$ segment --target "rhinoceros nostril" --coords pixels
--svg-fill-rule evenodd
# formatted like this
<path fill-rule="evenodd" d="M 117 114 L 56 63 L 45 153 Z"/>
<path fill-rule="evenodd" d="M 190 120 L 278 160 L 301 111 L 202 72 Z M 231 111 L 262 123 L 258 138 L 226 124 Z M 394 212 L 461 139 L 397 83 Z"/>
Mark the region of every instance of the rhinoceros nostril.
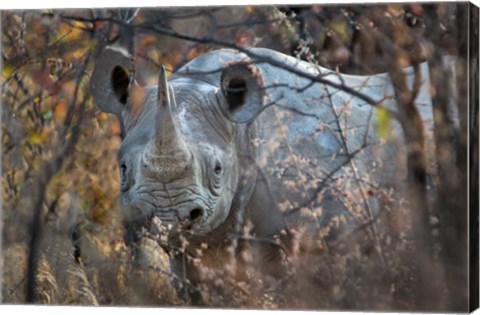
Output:
<path fill-rule="evenodd" d="M 198 219 L 203 215 L 203 209 L 199 208 L 195 208 L 190 211 L 190 220 L 193 221 L 197 220 Z"/>

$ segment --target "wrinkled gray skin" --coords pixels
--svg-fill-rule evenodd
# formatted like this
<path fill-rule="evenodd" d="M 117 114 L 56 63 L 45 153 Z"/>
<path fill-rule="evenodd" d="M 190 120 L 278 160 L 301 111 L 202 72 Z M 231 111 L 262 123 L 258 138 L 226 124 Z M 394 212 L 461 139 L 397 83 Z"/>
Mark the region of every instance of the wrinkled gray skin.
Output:
<path fill-rule="evenodd" d="M 120 201 L 126 224 L 134 239 L 141 236 L 142 226 L 157 237 L 159 244 L 170 254 L 172 271 L 180 278 L 196 281 L 194 269 L 185 259 L 185 253 L 192 256 L 201 243 L 207 243 L 212 253 L 227 245 L 241 233 L 246 222 L 251 223 L 253 235 L 260 238 L 271 237 L 281 231 L 301 230 L 306 244 L 318 238 L 318 228 L 325 225 L 331 217 L 342 214 L 345 218 L 344 231 L 355 225 L 342 197 L 335 195 L 333 188 L 340 179 L 352 179 L 348 188 L 356 204 L 372 215 L 378 211 L 378 202 L 375 197 L 366 197 L 355 177 L 378 184 L 377 172 L 394 181 L 400 179 L 395 163 L 396 151 L 379 150 L 375 133 L 377 115 L 370 105 L 330 86 L 310 81 L 290 71 L 271 65 L 269 60 L 309 75 L 318 75 L 362 92 L 375 100 L 382 100 L 385 107 L 395 110 L 393 90 L 386 74 L 365 77 L 338 74 L 268 49 L 252 49 L 254 59 L 233 50 L 217 50 L 195 58 L 166 80 L 164 73 L 160 72 L 159 87 L 138 87 L 132 78 L 133 68 L 127 54 L 119 47 L 107 47 L 101 55 L 92 78 L 92 92 L 97 104 L 102 110 L 117 114 L 123 123 L 125 136 L 118 155 L 121 176 Z M 425 92 L 428 73 L 423 65 L 424 84 L 417 104 L 423 118 L 428 121 L 431 116 L 431 104 Z M 140 89 L 145 97 L 140 103 L 133 96 Z M 313 211 L 320 208 L 316 216 L 305 216 L 305 210 Z M 381 167 L 373 167 L 380 160 L 388 161 Z M 278 257 L 268 252 L 258 256 Z M 411 85 L 412 76 L 407 68 L 408 79 Z M 391 124 L 399 135 L 398 126 Z"/>

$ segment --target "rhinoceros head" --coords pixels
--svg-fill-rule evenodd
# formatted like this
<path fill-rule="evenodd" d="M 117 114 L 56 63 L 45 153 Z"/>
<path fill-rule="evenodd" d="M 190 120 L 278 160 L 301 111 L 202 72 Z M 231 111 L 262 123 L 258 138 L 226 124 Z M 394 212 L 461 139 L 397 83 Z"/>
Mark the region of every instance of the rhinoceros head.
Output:
<path fill-rule="evenodd" d="M 92 94 L 97 105 L 104 111 L 117 114 L 124 125 L 126 133 L 118 154 L 121 186 L 120 203 L 126 223 L 139 223 L 144 226 L 155 222 L 154 227 L 161 234 L 168 235 L 167 242 L 179 235 L 194 236 L 205 236 L 232 220 L 235 212 L 245 205 L 253 187 L 252 147 L 249 140 L 254 132 L 249 124 L 262 106 L 263 99 L 262 80 L 258 70 L 250 63 L 245 61 L 227 64 L 218 74 L 218 84 L 214 85 L 186 77 L 175 78 L 168 83 L 163 67 L 160 72 L 158 87 L 139 87 L 133 79 L 132 58 L 120 47 L 107 47 L 99 58 L 91 80 Z M 138 90 L 141 90 L 141 104 L 138 104 Z"/>

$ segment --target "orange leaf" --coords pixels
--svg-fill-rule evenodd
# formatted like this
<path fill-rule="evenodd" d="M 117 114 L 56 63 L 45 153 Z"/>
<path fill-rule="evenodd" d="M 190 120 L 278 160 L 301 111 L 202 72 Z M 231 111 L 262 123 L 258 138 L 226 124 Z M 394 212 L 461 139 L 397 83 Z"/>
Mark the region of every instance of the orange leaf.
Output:
<path fill-rule="evenodd" d="M 239 46 L 251 46 L 254 41 L 254 36 L 252 32 L 250 31 L 241 31 L 235 38 L 235 43 Z"/>
<path fill-rule="evenodd" d="M 54 114 L 55 120 L 59 121 L 63 121 L 65 117 L 66 113 L 66 107 L 64 102 L 62 101 L 61 101 L 55 105 L 54 110 Z"/>
<path fill-rule="evenodd" d="M 110 134 L 116 136 L 120 136 L 121 132 L 120 125 L 118 119 L 115 119 L 111 121 L 110 126 Z"/>
<path fill-rule="evenodd" d="M 145 35 L 140 38 L 140 45 L 143 46 L 149 46 L 156 43 L 158 38 L 152 35 Z"/>
<path fill-rule="evenodd" d="M 134 116 L 138 115 L 140 114 L 143 107 L 144 98 L 145 96 L 145 89 L 139 86 L 133 86 L 130 93 L 131 97 L 131 111 Z"/>

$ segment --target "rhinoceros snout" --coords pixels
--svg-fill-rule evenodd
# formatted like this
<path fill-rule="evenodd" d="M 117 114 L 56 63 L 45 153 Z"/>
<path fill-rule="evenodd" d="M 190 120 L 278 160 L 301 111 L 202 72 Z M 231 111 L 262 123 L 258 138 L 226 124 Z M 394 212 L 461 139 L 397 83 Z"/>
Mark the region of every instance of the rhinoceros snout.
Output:
<path fill-rule="evenodd" d="M 204 210 L 202 207 L 198 206 L 193 206 L 195 207 L 186 208 L 178 212 L 178 217 L 180 224 L 184 229 L 189 230 L 202 218 L 204 214 Z"/>
<path fill-rule="evenodd" d="M 166 223 L 172 220 L 172 219 L 177 222 L 180 228 L 187 230 L 189 230 L 193 228 L 195 224 L 199 222 L 204 215 L 205 211 L 203 207 L 198 205 L 191 205 L 191 206 L 174 209 L 165 209 L 154 211 L 153 215 L 158 218 L 162 221 Z"/>

